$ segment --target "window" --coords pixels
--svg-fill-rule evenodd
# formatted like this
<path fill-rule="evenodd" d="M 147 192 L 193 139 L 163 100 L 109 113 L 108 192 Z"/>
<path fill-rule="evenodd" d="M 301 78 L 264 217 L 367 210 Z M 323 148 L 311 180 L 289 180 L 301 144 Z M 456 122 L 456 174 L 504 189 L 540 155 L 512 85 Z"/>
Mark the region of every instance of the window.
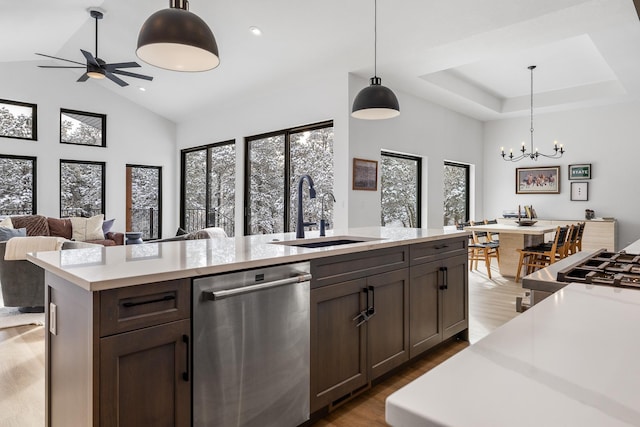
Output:
<path fill-rule="evenodd" d="M 453 225 L 457 222 L 461 223 L 469 220 L 469 199 L 470 177 L 470 169 L 469 165 L 451 162 L 445 162 L 444 167 L 444 226 Z"/>
<path fill-rule="evenodd" d="M 333 122 L 324 122 L 317 124 L 246 138 L 246 168 L 245 191 L 246 210 L 245 223 L 245 234 L 262 234 L 286 232 L 295 230 L 297 214 L 297 185 L 300 177 L 306 173 L 312 178 L 317 195 L 315 200 L 309 202 L 307 190 L 303 192 L 304 220 L 319 223 L 320 219 L 326 219 L 330 225 L 333 220 Z M 309 188 L 304 184 L 304 189 Z"/>
<path fill-rule="evenodd" d="M 0 215 L 21 215 L 34 214 L 37 212 L 36 199 L 36 157 L 31 157 L 4 155 L 0 155 L 0 175 L 2 178 L 0 181 Z"/>
<path fill-rule="evenodd" d="M 23 139 L 33 140 L 37 140 L 37 105 L 7 100 L 0 100 L 0 137 Z"/>
<path fill-rule="evenodd" d="M 421 227 L 421 157 L 382 151 L 381 156 L 381 226 L 407 227 Z"/>
<path fill-rule="evenodd" d="M 189 232 L 208 227 L 221 227 L 230 236 L 234 236 L 235 220 L 235 167 L 236 157 L 234 140 L 201 147 L 183 150 L 182 155 L 181 226 L 184 230 Z"/>
<path fill-rule="evenodd" d="M 142 239 L 156 239 L 161 237 L 161 226 L 162 222 L 161 207 L 161 202 L 162 190 L 161 186 L 162 176 L 162 168 L 153 166 L 126 165 L 126 204 L 127 208 L 126 225 L 126 231 L 135 231 L 142 232 Z"/>
<path fill-rule="evenodd" d="M 105 197 L 105 162 L 99 162 L 79 161 L 73 160 L 60 160 L 60 217 L 78 216 L 89 217 L 102 213 L 104 215 Z"/>
<path fill-rule="evenodd" d="M 84 145 L 106 147 L 106 115 L 63 109 L 61 109 L 60 116 L 60 142 L 63 143 Z"/>

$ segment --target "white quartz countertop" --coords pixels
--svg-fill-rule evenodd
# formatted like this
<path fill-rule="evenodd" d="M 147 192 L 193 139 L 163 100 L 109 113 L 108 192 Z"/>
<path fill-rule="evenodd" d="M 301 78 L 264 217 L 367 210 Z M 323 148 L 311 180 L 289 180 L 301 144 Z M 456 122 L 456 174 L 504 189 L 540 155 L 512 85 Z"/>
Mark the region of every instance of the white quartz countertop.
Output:
<path fill-rule="evenodd" d="M 492 426 L 582 426 L 640 426 L 640 420 L 640 302 L 640 290 L 578 284 L 571 284 L 506 324 L 475 344 L 467 348 L 388 397 L 386 404 L 386 421 L 395 427 L 458 426 Z"/>
<path fill-rule="evenodd" d="M 194 240 L 134 245 L 67 250 L 55 252 L 41 252 L 27 255 L 30 261 L 59 276 L 89 291 L 95 291 L 160 281 L 214 274 L 244 269 L 309 260 L 328 256 L 345 254 L 468 235 L 466 231 L 431 229 L 368 227 L 327 231 L 327 238 L 334 236 L 364 237 L 375 240 L 338 246 L 315 248 L 306 248 L 270 243 L 274 241 L 295 240 L 295 233 L 288 233 Z M 318 231 L 305 233 L 308 241 L 318 237 Z"/>

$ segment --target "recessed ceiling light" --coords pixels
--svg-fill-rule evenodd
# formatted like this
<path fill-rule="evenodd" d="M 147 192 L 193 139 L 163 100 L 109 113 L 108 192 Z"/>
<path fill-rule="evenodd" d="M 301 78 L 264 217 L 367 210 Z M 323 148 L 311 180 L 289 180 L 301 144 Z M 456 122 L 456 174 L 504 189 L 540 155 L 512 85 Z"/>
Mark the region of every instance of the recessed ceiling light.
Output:
<path fill-rule="evenodd" d="M 250 26 L 252 27 L 249 27 L 250 32 L 254 35 L 258 36 L 262 35 L 262 32 L 260 28 L 254 26 Z"/>
<path fill-rule="evenodd" d="M 146 88 L 142 87 L 139 87 L 139 90 L 143 92 L 146 91 Z"/>

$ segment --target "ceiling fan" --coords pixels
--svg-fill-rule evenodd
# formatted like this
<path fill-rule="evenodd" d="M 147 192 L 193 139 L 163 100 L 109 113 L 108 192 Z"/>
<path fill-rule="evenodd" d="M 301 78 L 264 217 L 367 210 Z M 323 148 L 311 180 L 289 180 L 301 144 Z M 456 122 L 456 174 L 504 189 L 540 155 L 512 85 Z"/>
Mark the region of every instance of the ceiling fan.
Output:
<path fill-rule="evenodd" d="M 41 68 L 86 68 L 86 72 L 76 81 L 83 82 L 91 78 L 100 79 L 107 78 L 123 87 L 129 84 L 115 75 L 115 74 L 152 81 L 153 77 L 121 70 L 121 68 L 128 68 L 141 67 L 138 63 L 134 62 L 112 63 L 107 63 L 98 57 L 98 20 L 102 19 L 104 15 L 102 11 L 94 9 L 89 9 L 90 14 L 95 20 L 95 56 L 84 50 L 80 49 L 86 60 L 86 64 L 79 62 L 39 53 L 37 55 L 68 62 L 80 65 L 78 66 L 38 66 Z"/>

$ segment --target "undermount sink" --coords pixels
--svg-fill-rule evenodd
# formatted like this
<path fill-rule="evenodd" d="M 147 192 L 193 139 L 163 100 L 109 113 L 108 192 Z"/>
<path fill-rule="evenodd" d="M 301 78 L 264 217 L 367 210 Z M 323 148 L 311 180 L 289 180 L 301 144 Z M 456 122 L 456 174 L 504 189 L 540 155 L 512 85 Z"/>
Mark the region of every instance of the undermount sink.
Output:
<path fill-rule="evenodd" d="M 333 237 L 310 239 L 300 239 L 284 241 L 273 241 L 270 243 L 276 244 L 308 248 L 318 248 L 322 247 L 335 246 L 381 240 L 380 238 L 362 237 L 356 236 L 333 236 Z"/>

